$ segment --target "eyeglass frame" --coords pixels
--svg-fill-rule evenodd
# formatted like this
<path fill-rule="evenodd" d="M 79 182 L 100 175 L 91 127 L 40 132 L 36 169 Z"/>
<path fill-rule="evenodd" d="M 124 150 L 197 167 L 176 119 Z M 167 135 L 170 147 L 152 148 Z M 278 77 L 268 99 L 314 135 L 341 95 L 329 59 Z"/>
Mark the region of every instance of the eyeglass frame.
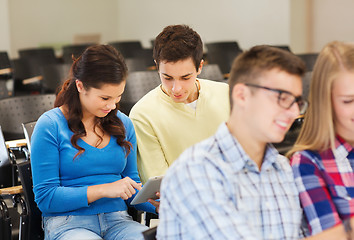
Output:
<path fill-rule="evenodd" d="M 308 107 L 308 101 L 301 96 L 294 96 L 291 92 L 284 90 L 273 88 L 271 88 L 263 86 L 256 84 L 249 83 L 245 83 L 246 86 L 272 91 L 278 93 L 278 100 L 277 102 L 279 106 L 285 109 L 289 109 L 295 104 L 293 103 L 297 103 L 298 106 L 300 111 L 300 114 L 304 114 L 306 111 Z M 285 93 L 293 97 L 294 99 L 288 107 L 283 106 L 280 102 L 281 100 L 281 95 Z M 300 105 L 301 101 L 303 103 L 302 108 Z"/>

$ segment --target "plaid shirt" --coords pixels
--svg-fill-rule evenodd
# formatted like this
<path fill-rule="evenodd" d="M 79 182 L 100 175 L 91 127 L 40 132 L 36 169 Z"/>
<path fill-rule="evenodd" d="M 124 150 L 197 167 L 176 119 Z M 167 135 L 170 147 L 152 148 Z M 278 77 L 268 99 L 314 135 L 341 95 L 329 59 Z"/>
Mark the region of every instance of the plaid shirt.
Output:
<path fill-rule="evenodd" d="M 354 150 L 349 144 L 339 137 L 337 137 L 335 145 L 336 148 L 334 152 L 330 149 L 320 153 L 307 150 L 296 153 L 291 160 L 297 187 L 300 193 L 300 199 L 303 206 L 311 234 L 313 235 L 332 227 L 340 223 L 344 220 L 354 215 Z"/>
<path fill-rule="evenodd" d="M 302 212 L 290 164 L 286 158 L 280 155 L 270 144 L 267 148 L 262 167 L 260 171 L 254 161 L 249 158 L 235 138 L 231 135 L 225 123 L 219 127 L 216 134 L 210 138 L 186 150 L 174 164 L 168 169 L 161 186 L 160 220 L 157 232 L 157 239 L 234 239 L 245 239 L 249 240 L 272 239 L 282 240 L 299 239 Z"/>

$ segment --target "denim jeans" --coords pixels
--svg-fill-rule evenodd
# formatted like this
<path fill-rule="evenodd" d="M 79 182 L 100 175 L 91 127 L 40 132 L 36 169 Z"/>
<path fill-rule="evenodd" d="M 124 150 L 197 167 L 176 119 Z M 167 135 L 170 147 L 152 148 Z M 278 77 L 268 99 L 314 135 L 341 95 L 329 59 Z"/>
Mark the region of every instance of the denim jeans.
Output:
<path fill-rule="evenodd" d="M 45 233 L 45 240 L 52 240 L 56 239 L 65 240 L 73 239 L 78 240 L 88 239 L 93 240 L 93 239 L 118 240 L 122 239 L 127 240 L 143 239 L 142 231 L 149 229 L 146 226 L 132 220 L 131 216 L 125 211 L 117 211 L 119 212 L 103 213 L 95 215 L 85 215 L 77 216 L 73 215 L 65 216 L 43 217 L 43 226 Z"/>

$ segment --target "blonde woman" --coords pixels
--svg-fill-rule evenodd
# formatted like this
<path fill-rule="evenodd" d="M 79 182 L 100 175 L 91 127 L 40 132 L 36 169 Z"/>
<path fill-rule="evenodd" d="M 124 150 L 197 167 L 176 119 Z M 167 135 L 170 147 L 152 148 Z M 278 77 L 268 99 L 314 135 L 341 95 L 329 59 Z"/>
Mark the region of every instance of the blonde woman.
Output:
<path fill-rule="evenodd" d="M 309 97 L 310 104 L 306 114 L 304 124 L 297 140 L 292 150 L 286 155 L 290 158 L 300 196 L 301 203 L 307 220 L 310 235 L 329 233 L 327 237 L 323 235 L 324 239 L 345 239 L 344 235 L 354 214 L 354 96 L 354 44 L 339 42 L 331 42 L 325 46 L 319 55 L 313 71 Z"/>

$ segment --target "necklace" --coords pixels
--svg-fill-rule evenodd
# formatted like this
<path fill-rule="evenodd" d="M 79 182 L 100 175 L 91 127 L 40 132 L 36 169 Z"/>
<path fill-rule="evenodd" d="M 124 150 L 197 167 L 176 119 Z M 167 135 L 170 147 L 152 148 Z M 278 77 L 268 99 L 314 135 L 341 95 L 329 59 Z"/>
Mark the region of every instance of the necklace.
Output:
<path fill-rule="evenodd" d="M 197 98 L 196 99 L 200 98 L 199 97 L 199 93 L 200 89 L 199 81 L 197 79 L 195 83 L 197 90 Z"/>

